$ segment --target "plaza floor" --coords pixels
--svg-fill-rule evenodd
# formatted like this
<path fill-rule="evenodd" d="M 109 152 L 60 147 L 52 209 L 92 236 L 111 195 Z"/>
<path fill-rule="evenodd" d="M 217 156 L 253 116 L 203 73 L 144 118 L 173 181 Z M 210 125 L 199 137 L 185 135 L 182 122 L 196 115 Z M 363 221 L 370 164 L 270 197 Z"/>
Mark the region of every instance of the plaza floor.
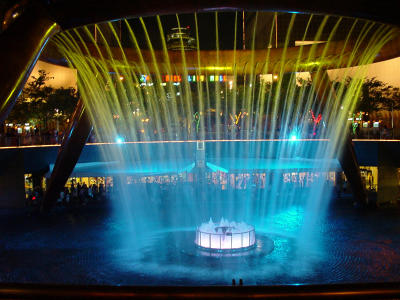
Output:
<path fill-rule="evenodd" d="M 47 217 L 29 216 L 24 212 L 1 211 L 0 220 L 0 282 L 73 284 L 88 285 L 94 284 L 109 285 L 230 285 L 232 278 L 242 278 L 245 285 L 310 284 L 331 283 L 384 282 L 400 281 L 400 211 L 395 209 L 360 210 L 353 207 L 350 199 L 332 200 L 326 217 L 314 228 L 318 233 L 318 248 L 306 254 L 300 252 L 290 233 L 290 220 L 296 223 L 297 209 L 287 212 L 291 218 L 275 219 L 275 229 L 282 225 L 285 229 L 285 234 L 281 234 L 279 230 L 268 232 L 258 232 L 259 242 L 263 243 L 267 237 L 273 241 L 274 247 L 272 251 L 260 252 L 256 255 L 226 258 L 222 257 L 202 257 L 192 246 L 193 233 L 189 227 L 155 232 L 141 247 L 130 247 L 117 242 L 123 235 L 128 234 L 108 204 L 89 205 L 74 211 L 61 210 Z"/>

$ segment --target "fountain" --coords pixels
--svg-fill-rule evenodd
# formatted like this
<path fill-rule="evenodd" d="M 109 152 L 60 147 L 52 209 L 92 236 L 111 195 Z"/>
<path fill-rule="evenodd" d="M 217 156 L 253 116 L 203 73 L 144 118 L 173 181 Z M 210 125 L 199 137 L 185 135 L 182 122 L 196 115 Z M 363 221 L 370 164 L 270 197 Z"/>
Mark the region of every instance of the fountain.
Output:
<path fill-rule="evenodd" d="M 214 223 L 211 218 L 208 223 L 202 223 L 200 227 L 197 228 L 196 235 L 195 244 L 204 249 L 225 251 L 230 250 L 246 250 L 254 246 L 256 242 L 255 230 L 254 227 L 243 222 L 238 223 L 229 221 L 222 218 L 219 223 Z"/>
<path fill-rule="evenodd" d="M 334 88 L 329 83 L 329 69 L 372 63 L 384 44 L 393 38 L 394 32 L 386 25 L 349 19 L 350 29 L 339 43 L 335 38 L 344 18 L 308 16 L 300 47 L 289 47 L 298 14 L 287 14 L 289 21 L 281 48 L 269 48 L 275 38 L 275 22 L 266 32 L 269 42 L 261 48 L 256 48 L 257 21 L 262 17 L 260 11 L 254 14 L 250 49 L 240 50 L 240 22 L 238 13 L 216 13 L 147 17 L 75 29 L 58 34 L 53 41 L 72 67 L 77 68 L 79 91 L 92 122 L 97 140 L 104 143 L 102 150 L 105 161 L 116 162 L 118 170 L 110 168 L 108 172 L 114 179 L 113 212 L 117 221 L 115 227 L 123 228 L 116 244 L 126 248 L 130 259 L 121 263 L 124 267 L 138 268 L 144 273 L 166 276 L 208 276 L 214 265 L 199 259 L 194 249 L 236 251 L 252 248 L 255 268 L 251 273 L 254 278 L 264 278 L 269 254 L 292 272 L 311 272 L 323 248 L 318 239 L 317 224 L 325 218 L 338 168 L 337 155 L 341 153 L 348 114 L 355 106 L 366 72 L 365 68 L 359 68 L 356 75 L 348 81 L 343 77 Z M 181 46 L 169 51 L 165 36 L 165 27 L 183 29 L 188 23 L 192 29 L 196 45 L 195 50 L 188 51 L 181 38 Z M 245 264 L 238 265 L 224 264 L 212 275 L 222 279 L 225 273 L 249 274 Z M 319 41 L 328 23 L 330 32 L 323 43 L 305 45 L 307 40 Z M 226 24 L 230 24 L 225 35 L 230 34 L 232 40 L 229 46 L 219 31 Z M 200 223 L 211 218 L 217 220 L 223 216 L 246 223 L 238 223 L 225 221 Z M 210 23 L 215 29 L 210 35 Z M 311 33 L 310 23 L 316 28 Z M 274 269 L 279 274 L 280 265 Z M 305 81 L 300 75 L 307 74 Z M 116 260 L 121 261 L 122 253 Z"/>

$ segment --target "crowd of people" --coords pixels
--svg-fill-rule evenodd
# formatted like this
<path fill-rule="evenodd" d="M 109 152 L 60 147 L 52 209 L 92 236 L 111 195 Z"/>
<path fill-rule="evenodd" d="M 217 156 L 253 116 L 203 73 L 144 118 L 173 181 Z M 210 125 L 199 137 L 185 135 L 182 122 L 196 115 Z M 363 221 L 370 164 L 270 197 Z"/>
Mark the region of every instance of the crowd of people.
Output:
<path fill-rule="evenodd" d="M 60 131 L 56 130 L 52 130 L 40 131 L 36 128 L 34 130 L 24 131 L 19 132 L 16 128 L 9 128 L 3 133 L 0 132 L 0 145 L 5 146 L 17 146 L 32 145 L 53 144 L 57 144 L 61 143 L 62 139 L 64 133 Z"/>
<path fill-rule="evenodd" d="M 74 182 L 70 187 L 66 187 L 60 192 L 59 196 L 56 201 L 56 207 L 72 208 L 76 208 L 87 205 L 92 202 L 104 202 L 107 198 L 106 190 L 104 184 L 94 184 L 87 186 L 86 183 L 81 184 L 77 183 L 75 186 Z M 43 187 L 38 186 L 33 189 L 28 191 L 26 207 L 27 205 L 30 213 L 36 212 L 40 210 L 42 204 L 44 193 Z"/>
<path fill-rule="evenodd" d="M 102 201 L 106 199 L 106 192 L 104 184 L 94 184 L 87 186 L 85 182 L 81 185 L 79 182 L 76 186 L 73 183 L 70 188 L 66 187 L 61 191 L 58 199 L 57 200 L 57 206 L 65 206 L 67 207 L 72 206 L 77 206 L 86 205 L 90 202 L 95 201 Z"/>

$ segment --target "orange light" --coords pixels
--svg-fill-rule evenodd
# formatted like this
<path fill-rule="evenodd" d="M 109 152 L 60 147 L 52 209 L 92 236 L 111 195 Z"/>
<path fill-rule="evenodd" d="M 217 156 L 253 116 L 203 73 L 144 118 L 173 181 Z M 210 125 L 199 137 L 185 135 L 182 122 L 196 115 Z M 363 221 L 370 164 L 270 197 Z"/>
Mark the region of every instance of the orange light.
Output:
<path fill-rule="evenodd" d="M 222 140 L 204 140 L 204 142 L 249 142 L 284 142 L 286 141 L 291 143 L 291 139 L 236 139 L 228 140 L 230 139 Z M 192 143 L 199 142 L 196 140 L 175 140 L 167 141 L 141 141 L 123 142 L 123 144 L 145 144 L 168 143 Z M 19 146 L 12 146 L 0 147 L 0 150 L 7 149 L 13 149 L 34 148 L 57 147 L 61 145 L 57 144 L 55 145 L 41 145 Z M 353 141 L 360 142 L 400 142 L 400 140 L 380 139 L 353 139 Z M 331 139 L 298 139 L 297 142 L 329 142 Z M 119 143 L 113 142 L 99 142 L 95 143 L 85 143 L 89 146 L 104 145 L 116 145 Z M 140 132 L 144 132 L 143 128 Z"/>

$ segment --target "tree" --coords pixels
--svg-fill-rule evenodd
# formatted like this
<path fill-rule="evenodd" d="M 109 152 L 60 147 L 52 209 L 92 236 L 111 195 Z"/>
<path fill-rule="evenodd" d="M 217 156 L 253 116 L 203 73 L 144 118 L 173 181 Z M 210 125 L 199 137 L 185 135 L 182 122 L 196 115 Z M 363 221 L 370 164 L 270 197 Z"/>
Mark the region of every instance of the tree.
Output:
<path fill-rule="evenodd" d="M 73 88 L 57 88 L 59 89 L 54 89 L 52 93 L 48 96 L 47 101 L 47 107 L 49 111 L 62 113 L 61 114 L 65 117 L 63 118 L 67 118 L 72 115 L 73 112 L 78 101 L 78 96 L 77 91 Z"/>
<path fill-rule="evenodd" d="M 371 78 L 364 81 L 361 87 L 361 92 L 359 98 L 355 100 L 357 101 L 354 111 L 350 112 L 354 115 L 360 112 L 365 112 L 365 115 L 370 115 L 371 113 L 378 112 L 383 110 L 391 112 L 391 122 L 392 128 L 394 124 L 393 115 L 393 110 L 400 110 L 400 92 L 399 88 L 391 86 L 375 78 Z M 346 92 L 352 79 L 353 78 L 347 78 L 343 83 L 337 82 L 334 83 L 335 88 L 343 87 L 344 91 L 343 96 Z"/>
<path fill-rule="evenodd" d="M 48 129 L 49 121 L 65 121 L 70 117 L 74 110 L 78 100 L 78 94 L 74 88 L 61 88 L 55 89 L 46 85 L 47 81 L 53 78 L 44 70 L 38 70 L 39 75 L 38 77 L 32 76 L 33 80 L 27 83 L 16 103 L 8 118 L 8 121 L 18 124 L 31 123 L 37 124 L 44 130 Z"/>
<path fill-rule="evenodd" d="M 399 88 L 390 86 L 388 86 L 384 89 L 383 94 L 381 98 L 380 105 L 383 110 L 399 110 L 400 108 L 400 92 Z"/>
<path fill-rule="evenodd" d="M 47 102 L 46 101 L 53 89 L 45 86 L 46 82 L 51 78 L 47 72 L 43 70 L 38 70 L 39 75 L 38 77 L 32 76 L 33 80 L 27 83 L 24 88 L 8 118 L 8 120 L 18 124 L 32 122 L 37 124 L 44 121 L 44 127 L 46 127 L 47 121 L 47 116 L 48 112 L 44 110 L 43 104 Z"/>
<path fill-rule="evenodd" d="M 388 111 L 400 109 L 400 98 L 399 89 L 391 86 L 375 78 L 366 79 L 362 85 L 361 95 L 357 103 L 355 110 L 355 112 L 361 111 L 369 113 L 378 111 L 383 110 L 388 110 Z M 349 83 L 351 79 L 347 79 L 347 84 Z"/>

